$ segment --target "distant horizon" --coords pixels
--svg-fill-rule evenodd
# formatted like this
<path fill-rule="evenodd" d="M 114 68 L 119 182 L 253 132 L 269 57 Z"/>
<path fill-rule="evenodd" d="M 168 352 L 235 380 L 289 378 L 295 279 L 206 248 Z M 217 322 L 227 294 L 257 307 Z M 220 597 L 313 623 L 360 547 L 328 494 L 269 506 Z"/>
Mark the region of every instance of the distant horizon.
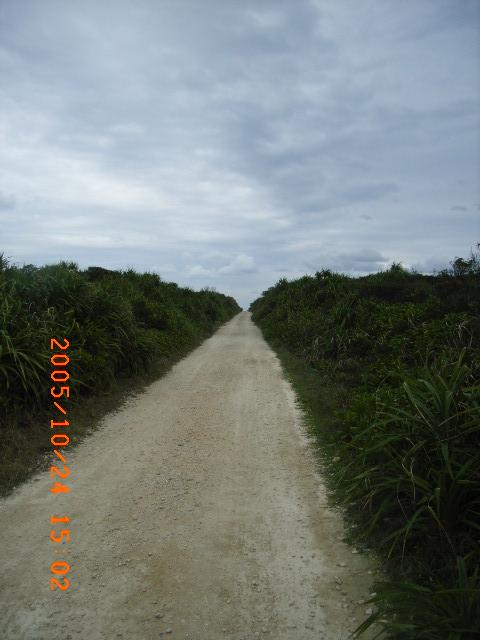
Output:
<path fill-rule="evenodd" d="M 168 2 L 119 0 L 115 3 L 5 0 L 0 4 L 0 229 L 0 249 L 17 261 L 42 265 L 67 258 L 82 265 L 103 265 L 107 268 L 133 267 L 195 289 L 208 285 L 235 297 L 244 306 L 282 276 L 292 279 L 325 267 L 349 274 L 369 274 L 397 261 L 426 274 L 442 268 L 480 239 L 480 3 L 475 0 L 420 0 L 410 3 L 382 0 L 359 3 L 331 0 L 247 0 L 239 4 L 219 0 Z"/>
<path fill-rule="evenodd" d="M 21 268 L 25 266 L 32 265 L 38 268 L 63 262 L 68 263 L 74 263 L 81 270 L 85 270 L 91 267 L 97 267 L 115 271 L 125 271 L 132 269 L 139 273 L 144 273 L 149 272 L 158 275 L 162 281 L 169 283 L 170 282 L 177 284 L 181 287 L 188 287 L 196 291 L 200 291 L 208 288 L 213 289 L 228 296 L 234 297 L 236 301 L 242 308 L 242 310 L 248 310 L 249 306 L 264 292 L 260 292 L 258 296 L 248 301 L 239 299 L 231 292 L 206 284 L 197 284 L 194 286 L 164 277 L 161 273 L 154 270 L 137 268 L 133 265 L 119 266 L 106 266 L 102 264 L 93 264 L 83 265 L 77 261 L 66 258 L 61 258 L 55 261 L 47 262 L 40 264 L 30 261 L 17 261 L 3 253 L 3 258 L 7 260 L 9 264 Z M 298 279 L 305 275 L 312 276 L 316 273 L 327 269 L 345 276 L 356 278 L 375 274 L 387 270 L 394 264 L 399 264 L 408 271 L 418 273 L 422 275 L 434 275 L 444 269 L 448 269 L 456 258 L 468 259 L 475 251 L 473 245 L 468 254 L 454 256 L 444 265 L 429 271 L 420 271 L 413 266 L 409 267 L 400 261 L 395 261 L 375 271 L 363 272 L 346 272 L 329 268 L 325 266 L 320 266 L 316 271 L 308 272 L 294 276 L 278 275 L 275 281 L 272 281 L 264 290 L 264 291 L 278 283 L 283 277 L 289 281 Z"/>

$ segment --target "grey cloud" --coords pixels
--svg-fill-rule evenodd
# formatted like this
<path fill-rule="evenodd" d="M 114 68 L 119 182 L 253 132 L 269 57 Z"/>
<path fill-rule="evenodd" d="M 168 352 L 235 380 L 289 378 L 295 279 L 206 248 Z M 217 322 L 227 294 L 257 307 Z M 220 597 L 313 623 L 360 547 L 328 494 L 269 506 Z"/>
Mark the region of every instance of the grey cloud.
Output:
<path fill-rule="evenodd" d="M 367 273 L 377 271 L 382 268 L 389 262 L 389 258 L 383 255 L 379 251 L 372 249 L 365 249 L 357 252 L 334 255 L 325 255 L 320 257 L 314 262 L 309 261 L 306 265 L 310 271 L 318 271 L 325 268 L 336 270 L 347 273 Z"/>
<path fill-rule="evenodd" d="M 339 258 L 349 260 L 358 263 L 375 263 L 375 264 L 387 262 L 388 258 L 384 256 L 378 251 L 370 249 L 366 249 L 362 252 L 352 254 L 340 255 Z"/>
<path fill-rule="evenodd" d="M 420 273 L 429 274 L 440 271 L 448 267 L 450 262 L 453 258 L 453 256 L 449 258 L 445 256 L 443 257 L 431 256 L 420 262 L 414 262 L 411 266 L 412 269 Z"/>
<path fill-rule="evenodd" d="M 384 265 L 386 260 L 420 265 L 428 255 L 460 255 L 468 252 L 472 237 L 480 237 L 479 212 L 445 204 L 478 202 L 479 141 L 477 32 L 479 3 L 425 0 L 414 3 L 374 0 L 365 8 L 354 3 L 283 0 L 224 2 L 220 0 L 132 3 L 127 1 L 64 3 L 59 0 L 3 0 L 0 9 L 0 70 L 2 81 L 0 107 L 0 182 L 3 250 L 17 260 L 44 262 L 67 257 L 82 263 L 168 269 L 168 278 L 194 286 L 211 285 L 240 297 L 243 303 L 284 274 L 292 277 L 320 264 L 351 272 L 368 272 Z"/>
<path fill-rule="evenodd" d="M 11 210 L 15 208 L 16 206 L 16 201 L 13 195 L 11 195 L 4 193 L 0 192 L 0 211 L 3 210 Z"/>

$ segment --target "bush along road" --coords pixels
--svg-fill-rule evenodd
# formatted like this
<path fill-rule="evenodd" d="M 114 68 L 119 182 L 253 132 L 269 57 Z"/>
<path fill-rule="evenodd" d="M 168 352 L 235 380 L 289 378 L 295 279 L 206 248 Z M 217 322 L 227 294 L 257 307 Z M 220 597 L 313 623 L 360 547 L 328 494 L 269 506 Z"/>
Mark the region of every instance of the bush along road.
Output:
<path fill-rule="evenodd" d="M 277 350 L 307 412 L 332 494 L 344 509 L 351 528 L 351 538 L 360 546 L 376 548 L 389 577 L 375 585 L 372 614 L 361 628 L 375 622 L 383 628 L 383 636 L 407 640 L 471 640 L 480 637 L 480 383 L 480 261 L 477 253 L 468 260 L 456 259 L 451 268 L 433 276 L 423 276 L 394 265 L 387 271 L 355 279 L 326 270 L 291 282 L 282 279 L 251 305 L 254 320 L 261 328 L 267 341 Z"/>
<path fill-rule="evenodd" d="M 51 404 L 51 338 L 69 341 L 69 407 L 78 410 L 69 430 L 73 441 L 80 439 L 93 418 L 118 405 L 118 398 L 111 396 L 112 390 L 131 386 L 131 382 L 140 376 L 155 377 L 192 349 L 240 310 L 234 299 L 211 290 L 195 291 L 162 281 L 158 275 L 130 270 L 119 272 L 96 267 L 81 270 L 73 263 L 64 262 L 39 268 L 31 265 L 16 267 L 0 256 L 0 492 L 7 492 L 36 469 L 50 447 L 49 439 L 45 438 L 44 425 L 49 417 L 47 411 Z"/>

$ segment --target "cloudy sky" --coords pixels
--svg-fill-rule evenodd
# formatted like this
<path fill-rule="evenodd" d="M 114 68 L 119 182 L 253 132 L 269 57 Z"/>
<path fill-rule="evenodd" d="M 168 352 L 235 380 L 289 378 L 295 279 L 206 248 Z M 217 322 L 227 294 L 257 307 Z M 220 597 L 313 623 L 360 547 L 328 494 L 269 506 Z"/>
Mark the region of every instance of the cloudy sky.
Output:
<path fill-rule="evenodd" d="M 281 277 L 291 278 L 327 267 L 354 274 L 376 271 L 395 261 L 429 272 L 458 255 L 466 255 L 480 238 L 480 57 L 480 0 L 112 0 L 0 0 L 0 249 L 15 262 L 42 264 L 65 258 L 86 265 L 158 271 L 163 278 L 198 288 L 209 285 L 235 296 L 244 306 Z"/>

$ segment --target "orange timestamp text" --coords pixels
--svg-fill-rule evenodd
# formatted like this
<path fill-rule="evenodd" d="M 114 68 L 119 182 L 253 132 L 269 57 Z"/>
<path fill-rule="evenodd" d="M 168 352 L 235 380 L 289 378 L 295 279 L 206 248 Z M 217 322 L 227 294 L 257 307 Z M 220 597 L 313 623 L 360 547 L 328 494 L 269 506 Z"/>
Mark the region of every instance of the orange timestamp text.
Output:
<path fill-rule="evenodd" d="M 64 482 L 70 474 L 70 470 L 66 465 L 65 447 L 69 444 L 70 438 L 65 432 L 70 425 L 67 415 L 66 402 L 70 395 L 70 387 L 68 383 L 70 377 L 67 367 L 70 361 L 67 351 L 70 345 L 69 341 L 65 338 L 61 341 L 51 337 L 50 344 L 50 350 L 56 352 L 51 355 L 52 370 L 50 376 L 51 380 L 54 384 L 50 390 L 53 404 L 54 418 L 50 420 L 50 429 L 60 430 L 52 434 L 50 440 L 53 447 L 53 452 L 58 460 L 54 460 L 50 467 L 50 476 L 53 482 L 50 492 L 56 495 L 70 492 L 70 487 Z M 66 561 L 57 561 L 51 564 L 50 569 L 53 574 L 50 578 L 50 590 L 66 591 L 70 587 L 70 582 L 66 575 L 71 568 Z M 71 519 L 67 516 L 50 516 L 50 524 L 56 526 L 50 530 L 50 539 L 55 544 L 65 544 L 70 542 L 70 529 L 61 526 L 67 526 Z"/>

